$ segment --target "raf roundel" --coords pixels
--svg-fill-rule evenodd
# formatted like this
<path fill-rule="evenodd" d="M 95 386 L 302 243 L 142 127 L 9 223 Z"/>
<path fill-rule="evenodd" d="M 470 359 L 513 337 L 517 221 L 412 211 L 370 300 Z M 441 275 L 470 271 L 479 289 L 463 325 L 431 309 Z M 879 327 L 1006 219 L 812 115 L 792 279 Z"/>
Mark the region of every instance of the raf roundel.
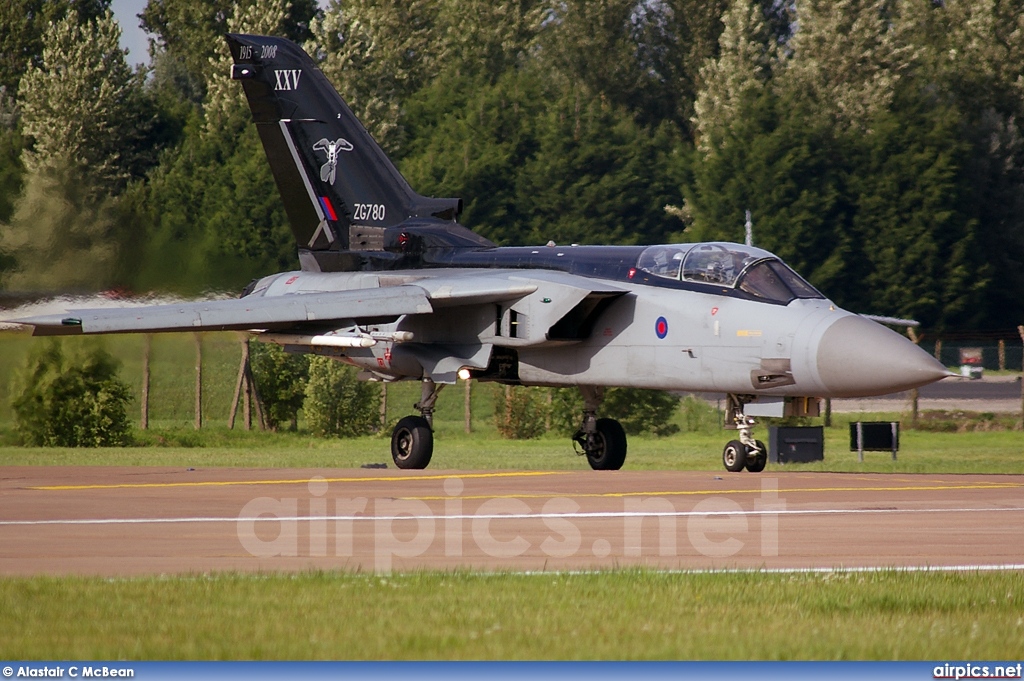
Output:
<path fill-rule="evenodd" d="M 656 334 L 659 339 L 663 339 L 667 337 L 668 331 L 668 324 L 667 320 L 663 317 L 659 317 L 655 323 L 655 330 Z"/>

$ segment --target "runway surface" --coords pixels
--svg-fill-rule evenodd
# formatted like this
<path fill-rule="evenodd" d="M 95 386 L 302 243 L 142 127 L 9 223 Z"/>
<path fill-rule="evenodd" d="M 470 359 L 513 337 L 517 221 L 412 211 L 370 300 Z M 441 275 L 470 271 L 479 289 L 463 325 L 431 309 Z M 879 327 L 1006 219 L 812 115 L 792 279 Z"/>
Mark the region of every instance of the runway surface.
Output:
<path fill-rule="evenodd" d="M 1020 376 L 1008 375 L 991 376 L 987 374 L 984 378 L 975 380 L 953 377 L 930 384 L 919 389 L 919 410 L 987 412 L 1007 414 L 1020 414 L 1024 403 Z M 905 391 L 885 395 L 863 398 L 833 398 L 831 404 L 833 413 L 885 412 L 908 410 L 910 406 L 911 392 Z M 723 404 L 727 396 L 723 393 L 700 393 L 704 398 L 713 404 Z"/>
<path fill-rule="evenodd" d="M 1024 402 L 1020 376 L 989 376 L 976 380 L 960 378 L 947 378 L 919 389 L 919 410 L 965 411 L 1020 414 Z M 832 399 L 832 408 L 834 413 L 867 412 L 902 410 L 909 407 L 910 392 L 901 392 L 872 398 Z"/>
<path fill-rule="evenodd" d="M 0 470 L 0 575 L 74 574 L 114 576 L 231 571 L 291 571 L 317 568 L 373 571 L 429 569 L 510 570 L 581 570 L 640 565 L 676 569 L 943 568 L 953 566 L 1024 569 L 1024 475 L 902 475 L 771 472 L 759 475 L 704 472 L 523 472 L 354 470 L 7 467 Z"/>

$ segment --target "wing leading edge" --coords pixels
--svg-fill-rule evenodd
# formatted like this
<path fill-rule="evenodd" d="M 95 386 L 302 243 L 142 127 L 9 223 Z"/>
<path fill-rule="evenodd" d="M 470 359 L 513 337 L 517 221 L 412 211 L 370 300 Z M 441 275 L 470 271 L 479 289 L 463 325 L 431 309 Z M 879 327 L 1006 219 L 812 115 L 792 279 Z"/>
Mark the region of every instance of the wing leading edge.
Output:
<path fill-rule="evenodd" d="M 400 287 L 266 297 L 248 297 L 237 299 L 119 308 L 77 309 L 63 314 L 14 319 L 9 321 L 34 327 L 34 336 L 120 333 L 265 329 L 270 330 L 285 328 L 304 323 L 373 317 L 394 317 L 402 315 L 431 313 L 433 309 L 424 290 L 413 285 Z"/>
<path fill-rule="evenodd" d="M 537 291 L 536 284 L 490 276 L 461 276 L 448 278 L 423 279 L 414 284 L 335 291 L 313 291 L 284 295 L 252 296 L 236 299 L 114 308 L 72 309 L 64 313 L 13 319 L 8 321 L 34 327 L 33 336 L 44 336 L 117 333 L 242 330 L 258 329 L 271 331 L 343 321 L 392 318 L 404 315 L 430 314 L 437 308 L 517 299 Z"/>

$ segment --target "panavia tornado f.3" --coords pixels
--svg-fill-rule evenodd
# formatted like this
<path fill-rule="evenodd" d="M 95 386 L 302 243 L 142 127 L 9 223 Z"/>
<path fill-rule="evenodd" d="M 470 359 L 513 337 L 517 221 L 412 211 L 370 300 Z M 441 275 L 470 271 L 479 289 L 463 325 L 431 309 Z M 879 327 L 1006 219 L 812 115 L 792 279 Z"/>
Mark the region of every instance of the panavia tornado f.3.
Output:
<path fill-rule="evenodd" d="M 578 386 L 586 404 L 573 442 L 594 469 L 620 469 L 627 455 L 627 438 L 618 420 L 599 417 L 604 389 L 612 386 L 727 394 L 726 426 L 739 433 L 723 450 L 723 463 L 731 471 L 762 471 L 768 458 L 764 444 L 752 436 L 753 415 L 816 415 L 817 399 L 880 395 L 922 386 L 948 376 L 946 369 L 907 339 L 872 320 L 840 309 L 769 251 L 732 243 L 692 243 L 645 246 L 575 246 L 499 247 L 457 223 L 461 199 L 421 197 L 408 184 L 312 60 L 295 43 L 275 37 L 230 34 L 227 38 L 234 61 L 230 77 L 241 82 L 297 242 L 300 270 L 269 275 L 250 284 L 239 299 L 126 308 L 70 310 L 64 314 L 15 320 L 33 326 L 36 335 L 227 330 L 249 330 L 289 350 L 329 356 L 363 369 L 361 378 L 381 381 L 418 380 L 423 386 L 417 414 L 404 417 L 394 429 L 391 443 L 394 462 L 401 468 L 426 468 L 433 452 L 432 414 L 440 388 L 461 378 L 529 386 Z"/>

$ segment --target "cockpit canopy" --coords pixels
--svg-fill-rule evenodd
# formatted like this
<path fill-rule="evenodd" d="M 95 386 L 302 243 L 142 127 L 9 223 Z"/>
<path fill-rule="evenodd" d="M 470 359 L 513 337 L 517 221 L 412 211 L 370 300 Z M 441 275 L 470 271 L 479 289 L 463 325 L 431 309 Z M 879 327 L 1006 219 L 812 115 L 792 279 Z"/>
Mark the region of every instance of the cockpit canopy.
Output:
<path fill-rule="evenodd" d="M 757 298 L 784 305 L 797 298 L 824 298 L 817 290 L 771 253 L 757 248 L 722 242 L 660 245 L 649 247 L 642 252 L 637 263 L 637 270 L 668 279 L 715 285 L 741 290 Z"/>

